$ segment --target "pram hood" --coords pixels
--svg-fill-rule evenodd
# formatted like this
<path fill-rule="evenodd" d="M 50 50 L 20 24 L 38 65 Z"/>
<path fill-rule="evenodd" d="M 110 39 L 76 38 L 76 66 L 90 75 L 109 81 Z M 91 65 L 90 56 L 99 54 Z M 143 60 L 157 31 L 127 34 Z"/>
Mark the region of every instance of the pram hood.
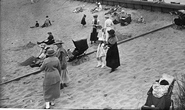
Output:
<path fill-rule="evenodd" d="M 82 53 L 88 49 L 87 39 L 80 39 L 82 40 L 78 40 L 76 41 L 72 40 L 77 50 L 81 53 L 82 51 Z"/>

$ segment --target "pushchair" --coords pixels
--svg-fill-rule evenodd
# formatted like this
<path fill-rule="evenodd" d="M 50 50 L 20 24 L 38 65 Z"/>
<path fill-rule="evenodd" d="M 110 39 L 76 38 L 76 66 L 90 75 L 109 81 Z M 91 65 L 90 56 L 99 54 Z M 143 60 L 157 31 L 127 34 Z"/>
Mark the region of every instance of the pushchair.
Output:
<path fill-rule="evenodd" d="M 145 105 L 141 107 L 141 110 L 170 110 L 170 106 L 172 106 L 172 110 L 174 110 L 173 101 L 171 98 L 173 88 L 175 80 L 175 79 L 170 80 L 172 81 L 167 81 L 169 82 L 169 86 L 166 93 L 162 96 L 163 97 L 158 98 L 154 96 L 152 90 L 153 92 L 153 88 L 151 87 L 148 92 L 147 94 L 148 96 L 145 104 L 143 104 Z M 159 82 L 159 80 L 156 80 L 156 82 Z"/>
<path fill-rule="evenodd" d="M 89 59 L 87 55 L 86 56 L 86 51 L 88 48 L 87 39 L 80 39 L 82 40 L 78 40 L 76 41 L 72 40 L 75 46 L 75 48 L 72 53 L 69 48 L 67 51 L 69 59 L 68 62 L 72 62 L 72 66 L 73 65 L 77 63 L 80 63 L 81 60 L 82 62 Z"/>

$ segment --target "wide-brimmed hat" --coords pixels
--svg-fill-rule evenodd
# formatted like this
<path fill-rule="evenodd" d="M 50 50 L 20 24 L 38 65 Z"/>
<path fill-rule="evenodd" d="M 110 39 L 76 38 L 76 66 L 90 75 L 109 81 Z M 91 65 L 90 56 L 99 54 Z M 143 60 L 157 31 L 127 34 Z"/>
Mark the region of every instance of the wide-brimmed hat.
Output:
<path fill-rule="evenodd" d="M 55 53 L 54 49 L 50 48 L 49 48 L 46 53 L 47 56 L 54 56 L 55 54 Z"/>
<path fill-rule="evenodd" d="M 48 32 L 48 34 L 53 34 L 50 32 Z"/>
<path fill-rule="evenodd" d="M 111 35 L 114 35 L 115 33 L 116 32 L 112 29 L 107 32 Z"/>
<path fill-rule="evenodd" d="M 63 44 L 65 43 L 61 40 L 56 40 L 54 44 L 55 45 L 59 44 Z"/>
<path fill-rule="evenodd" d="M 121 10 L 121 13 L 124 13 L 125 11 L 126 10 Z"/>

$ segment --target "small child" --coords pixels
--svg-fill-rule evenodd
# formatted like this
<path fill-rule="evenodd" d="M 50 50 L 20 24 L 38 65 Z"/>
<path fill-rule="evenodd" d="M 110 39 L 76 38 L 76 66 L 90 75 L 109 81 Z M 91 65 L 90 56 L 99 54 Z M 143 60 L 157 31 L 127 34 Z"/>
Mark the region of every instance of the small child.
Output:
<path fill-rule="evenodd" d="M 81 21 L 81 23 L 84 27 L 86 24 L 86 20 L 85 19 L 86 17 L 85 13 Z"/>
<path fill-rule="evenodd" d="M 29 27 L 31 28 L 35 28 L 39 27 L 39 24 L 37 20 L 35 26 Z"/>
<path fill-rule="evenodd" d="M 106 51 L 104 47 L 105 47 L 105 30 L 103 27 L 102 32 L 101 36 L 100 34 L 98 41 L 99 40 L 100 43 L 99 44 L 97 50 L 97 55 L 96 55 L 98 63 L 97 67 L 100 67 L 101 65 L 101 68 L 105 67 L 105 63 L 104 58 L 106 55 Z"/>

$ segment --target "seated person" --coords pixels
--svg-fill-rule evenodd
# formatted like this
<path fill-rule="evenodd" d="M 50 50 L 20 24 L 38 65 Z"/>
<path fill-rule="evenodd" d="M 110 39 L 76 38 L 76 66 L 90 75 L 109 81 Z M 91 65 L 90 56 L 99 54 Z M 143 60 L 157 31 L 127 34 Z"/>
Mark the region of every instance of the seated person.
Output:
<path fill-rule="evenodd" d="M 51 32 L 48 32 L 49 36 L 50 37 L 46 38 L 48 39 L 41 42 L 37 42 L 38 45 L 42 43 L 44 43 L 48 45 L 54 44 L 55 42 L 54 38 Z"/>
<path fill-rule="evenodd" d="M 48 15 L 47 17 L 46 15 L 46 19 L 44 23 L 41 27 L 44 28 L 42 27 L 47 27 L 52 25 L 50 20 L 49 19 Z"/>
<path fill-rule="evenodd" d="M 131 18 L 131 14 L 128 14 L 128 17 L 124 18 L 123 16 L 120 20 L 121 26 L 124 26 L 130 24 L 132 20 Z"/>
<path fill-rule="evenodd" d="M 179 26 L 185 26 L 185 14 L 181 13 L 183 14 L 179 14 L 178 18 L 176 18 L 174 19 L 174 23 Z"/>
<path fill-rule="evenodd" d="M 30 63 L 30 67 L 40 67 L 42 64 L 44 59 L 47 58 L 46 52 L 50 47 L 45 46 L 47 45 L 42 44 L 40 45 L 39 45 L 41 49 L 40 53 L 39 53 L 38 57 L 34 57 L 34 58 L 31 64 Z"/>
<path fill-rule="evenodd" d="M 34 28 L 39 27 L 39 24 L 37 20 L 35 26 L 30 27 L 30 28 Z"/>
<path fill-rule="evenodd" d="M 120 23 L 120 15 L 119 14 L 115 12 L 112 17 L 113 19 L 113 23 L 116 24 Z"/>
<path fill-rule="evenodd" d="M 128 17 L 128 14 L 123 10 L 122 9 L 120 15 L 119 13 L 120 18 L 124 18 Z"/>
<path fill-rule="evenodd" d="M 141 16 L 142 17 L 138 18 L 137 23 L 144 23 L 144 18 Z"/>

